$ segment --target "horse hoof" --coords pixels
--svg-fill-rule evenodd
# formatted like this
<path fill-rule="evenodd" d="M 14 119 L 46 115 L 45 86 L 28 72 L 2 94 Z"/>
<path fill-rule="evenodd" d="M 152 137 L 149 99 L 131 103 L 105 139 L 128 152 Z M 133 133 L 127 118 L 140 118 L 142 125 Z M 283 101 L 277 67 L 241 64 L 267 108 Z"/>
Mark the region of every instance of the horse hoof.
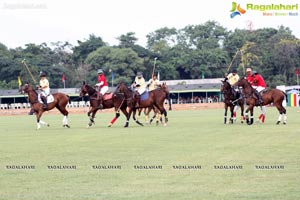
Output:
<path fill-rule="evenodd" d="M 286 125 L 288 123 L 284 122 L 283 121 L 283 125 Z"/>
<path fill-rule="evenodd" d="M 279 125 L 280 123 L 280 121 L 277 121 L 276 125 Z"/>
<path fill-rule="evenodd" d="M 64 124 L 63 127 L 71 128 L 70 127 L 68 124 Z"/>
<path fill-rule="evenodd" d="M 50 127 L 50 125 L 51 124 L 47 123 L 47 127 Z"/>

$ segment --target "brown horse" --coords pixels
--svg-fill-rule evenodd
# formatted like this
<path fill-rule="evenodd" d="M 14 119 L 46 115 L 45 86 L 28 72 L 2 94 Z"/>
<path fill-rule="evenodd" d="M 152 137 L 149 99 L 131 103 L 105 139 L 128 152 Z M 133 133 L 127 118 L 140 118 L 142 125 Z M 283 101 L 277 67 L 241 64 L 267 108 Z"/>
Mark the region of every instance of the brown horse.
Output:
<path fill-rule="evenodd" d="M 23 85 L 20 90 L 22 94 L 27 93 L 29 98 L 29 101 L 33 110 L 36 115 L 37 121 L 37 129 L 41 129 L 41 124 L 44 125 L 50 126 L 49 123 L 45 122 L 41 120 L 40 119 L 43 113 L 43 112 L 51 110 L 55 107 L 64 115 L 63 122 L 63 127 L 66 127 L 71 128 L 68 124 L 68 112 L 66 109 L 66 107 L 69 101 L 69 96 L 66 95 L 62 93 L 54 93 L 53 96 L 54 100 L 50 103 L 48 103 L 48 105 L 47 109 L 43 109 L 43 105 L 41 101 L 38 100 L 38 94 L 28 82 L 27 84 Z"/>
<path fill-rule="evenodd" d="M 160 114 L 164 114 L 165 120 L 165 126 L 168 121 L 167 114 L 167 113 L 164 107 L 164 102 L 167 97 L 167 92 L 161 89 L 156 89 L 148 93 L 149 95 L 147 99 L 143 100 L 140 101 L 139 107 L 135 107 L 135 105 L 134 92 L 129 88 L 122 82 L 121 81 L 116 88 L 115 93 L 120 93 L 124 95 L 126 99 L 128 108 L 129 108 L 129 114 L 130 116 L 132 111 L 133 113 L 133 118 L 136 123 L 142 126 L 144 125 L 138 121 L 135 116 L 136 112 L 138 108 L 144 108 L 149 107 L 153 105 L 160 110 Z"/>
<path fill-rule="evenodd" d="M 284 115 L 283 124 L 286 124 L 287 118 L 286 114 L 286 110 L 283 106 L 282 103 L 285 98 L 287 100 L 286 95 L 283 91 L 276 89 L 269 89 L 265 91 L 262 91 L 261 93 L 263 101 L 263 105 L 267 105 L 271 103 L 276 107 L 280 114 L 276 123 L 277 124 L 281 123 L 282 115 Z M 248 104 L 249 105 L 245 112 L 246 116 L 246 120 L 249 125 L 253 124 L 253 112 L 254 106 L 259 106 L 258 101 L 258 99 L 255 94 L 255 90 L 247 80 L 247 79 L 244 78 L 239 80 L 236 84 L 238 86 L 243 88 L 243 98 L 245 98 L 246 104 Z M 250 111 L 251 117 L 250 121 L 249 122 L 248 111 Z"/>
<path fill-rule="evenodd" d="M 224 119 L 224 124 L 228 123 L 227 122 L 227 116 L 228 106 L 230 109 L 231 115 L 230 119 L 230 123 L 233 124 L 234 120 L 235 120 L 236 114 L 234 110 L 238 105 L 241 109 L 241 123 L 245 122 L 244 121 L 244 104 L 243 100 L 238 98 L 237 95 L 237 93 L 227 80 L 222 81 L 221 92 L 224 96 L 224 104 L 225 108 Z M 241 93 L 240 95 L 242 95 Z"/>
<path fill-rule="evenodd" d="M 120 109 L 126 117 L 127 120 L 124 127 L 128 127 L 129 123 L 129 119 L 130 117 L 126 109 L 127 105 L 124 97 L 120 94 L 117 94 L 109 93 L 104 95 L 103 104 L 103 109 L 115 108 L 116 114 L 116 115 L 113 119 L 109 124 L 110 128 L 119 117 L 120 115 Z M 80 93 L 80 97 L 82 97 L 87 94 L 89 95 L 90 101 L 90 105 L 91 107 L 87 114 L 89 115 L 90 121 L 88 125 L 88 128 L 92 126 L 95 122 L 94 120 L 96 113 L 99 109 L 100 101 L 97 97 L 98 95 L 97 96 L 98 91 L 97 91 L 92 87 L 83 82 Z"/>
<path fill-rule="evenodd" d="M 160 120 L 161 124 L 163 120 L 162 119 L 159 109 L 153 105 L 152 106 L 144 108 L 139 108 L 138 111 L 138 119 L 141 115 L 142 111 L 144 111 L 145 119 L 145 120 L 147 124 L 148 122 L 150 125 L 157 116 L 156 125 L 158 125 Z M 172 106 L 170 97 L 170 93 L 167 84 L 166 86 L 166 82 L 164 82 L 158 87 L 162 90 L 166 92 L 168 102 L 169 106 L 169 110 L 172 110 Z M 152 117 L 149 122 L 149 114 L 152 110 L 154 113 Z"/>

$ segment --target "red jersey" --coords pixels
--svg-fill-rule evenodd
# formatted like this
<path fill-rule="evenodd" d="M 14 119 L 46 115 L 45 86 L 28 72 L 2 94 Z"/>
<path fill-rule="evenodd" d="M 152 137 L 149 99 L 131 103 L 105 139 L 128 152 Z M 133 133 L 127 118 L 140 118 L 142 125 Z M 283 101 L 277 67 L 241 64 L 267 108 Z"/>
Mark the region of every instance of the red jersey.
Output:
<path fill-rule="evenodd" d="M 266 84 L 263 78 L 260 74 L 256 74 L 253 78 L 253 84 L 254 86 L 258 86 L 266 88 Z"/>
<path fill-rule="evenodd" d="M 253 86 L 253 82 L 254 78 L 252 75 L 253 74 L 249 74 L 247 77 L 248 82 Z"/>
<path fill-rule="evenodd" d="M 103 82 L 102 83 L 100 86 L 101 89 L 103 86 L 108 86 L 105 75 L 98 75 L 98 83 L 99 83 Z"/>

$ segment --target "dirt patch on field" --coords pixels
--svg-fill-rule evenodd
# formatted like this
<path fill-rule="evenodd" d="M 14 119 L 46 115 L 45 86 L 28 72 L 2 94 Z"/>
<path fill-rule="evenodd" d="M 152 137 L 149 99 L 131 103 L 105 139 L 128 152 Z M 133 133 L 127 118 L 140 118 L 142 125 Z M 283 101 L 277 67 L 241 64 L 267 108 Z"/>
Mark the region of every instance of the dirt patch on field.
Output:
<path fill-rule="evenodd" d="M 176 104 L 172 105 L 172 110 L 195 110 L 214 109 L 223 108 L 225 104 L 221 103 L 195 103 L 193 104 Z M 29 108 L 27 109 L 2 109 L 0 110 L 0 114 L 1 116 L 10 115 L 26 115 L 29 113 L 30 109 Z M 79 114 L 81 113 L 85 113 L 87 112 L 89 108 L 87 107 L 81 107 L 77 108 L 67 108 L 70 114 L 75 113 Z M 59 111 L 56 109 L 54 109 L 50 111 L 45 112 L 48 114 L 59 114 Z M 104 109 L 106 110 L 102 110 L 101 112 L 114 112 L 114 109 Z M 165 105 L 165 108 L 168 109 L 168 105 Z"/>

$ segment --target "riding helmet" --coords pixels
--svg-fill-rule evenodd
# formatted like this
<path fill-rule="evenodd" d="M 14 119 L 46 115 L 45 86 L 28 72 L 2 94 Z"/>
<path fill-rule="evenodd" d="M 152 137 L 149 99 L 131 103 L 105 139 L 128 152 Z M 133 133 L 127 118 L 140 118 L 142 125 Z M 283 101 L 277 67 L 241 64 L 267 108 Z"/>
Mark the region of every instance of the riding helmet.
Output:
<path fill-rule="evenodd" d="M 40 77 L 46 77 L 46 73 L 42 71 L 40 73 Z"/>
<path fill-rule="evenodd" d="M 103 74 L 103 70 L 102 69 L 98 69 L 97 72 L 99 74 Z"/>
<path fill-rule="evenodd" d="M 247 68 L 246 71 L 247 72 L 251 72 L 252 71 L 251 68 Z"/>
<path fill-rule="evenodd" d="M 137 72 L 137 77 L 142 77 L 143 76 L 142 72 Z"/>

